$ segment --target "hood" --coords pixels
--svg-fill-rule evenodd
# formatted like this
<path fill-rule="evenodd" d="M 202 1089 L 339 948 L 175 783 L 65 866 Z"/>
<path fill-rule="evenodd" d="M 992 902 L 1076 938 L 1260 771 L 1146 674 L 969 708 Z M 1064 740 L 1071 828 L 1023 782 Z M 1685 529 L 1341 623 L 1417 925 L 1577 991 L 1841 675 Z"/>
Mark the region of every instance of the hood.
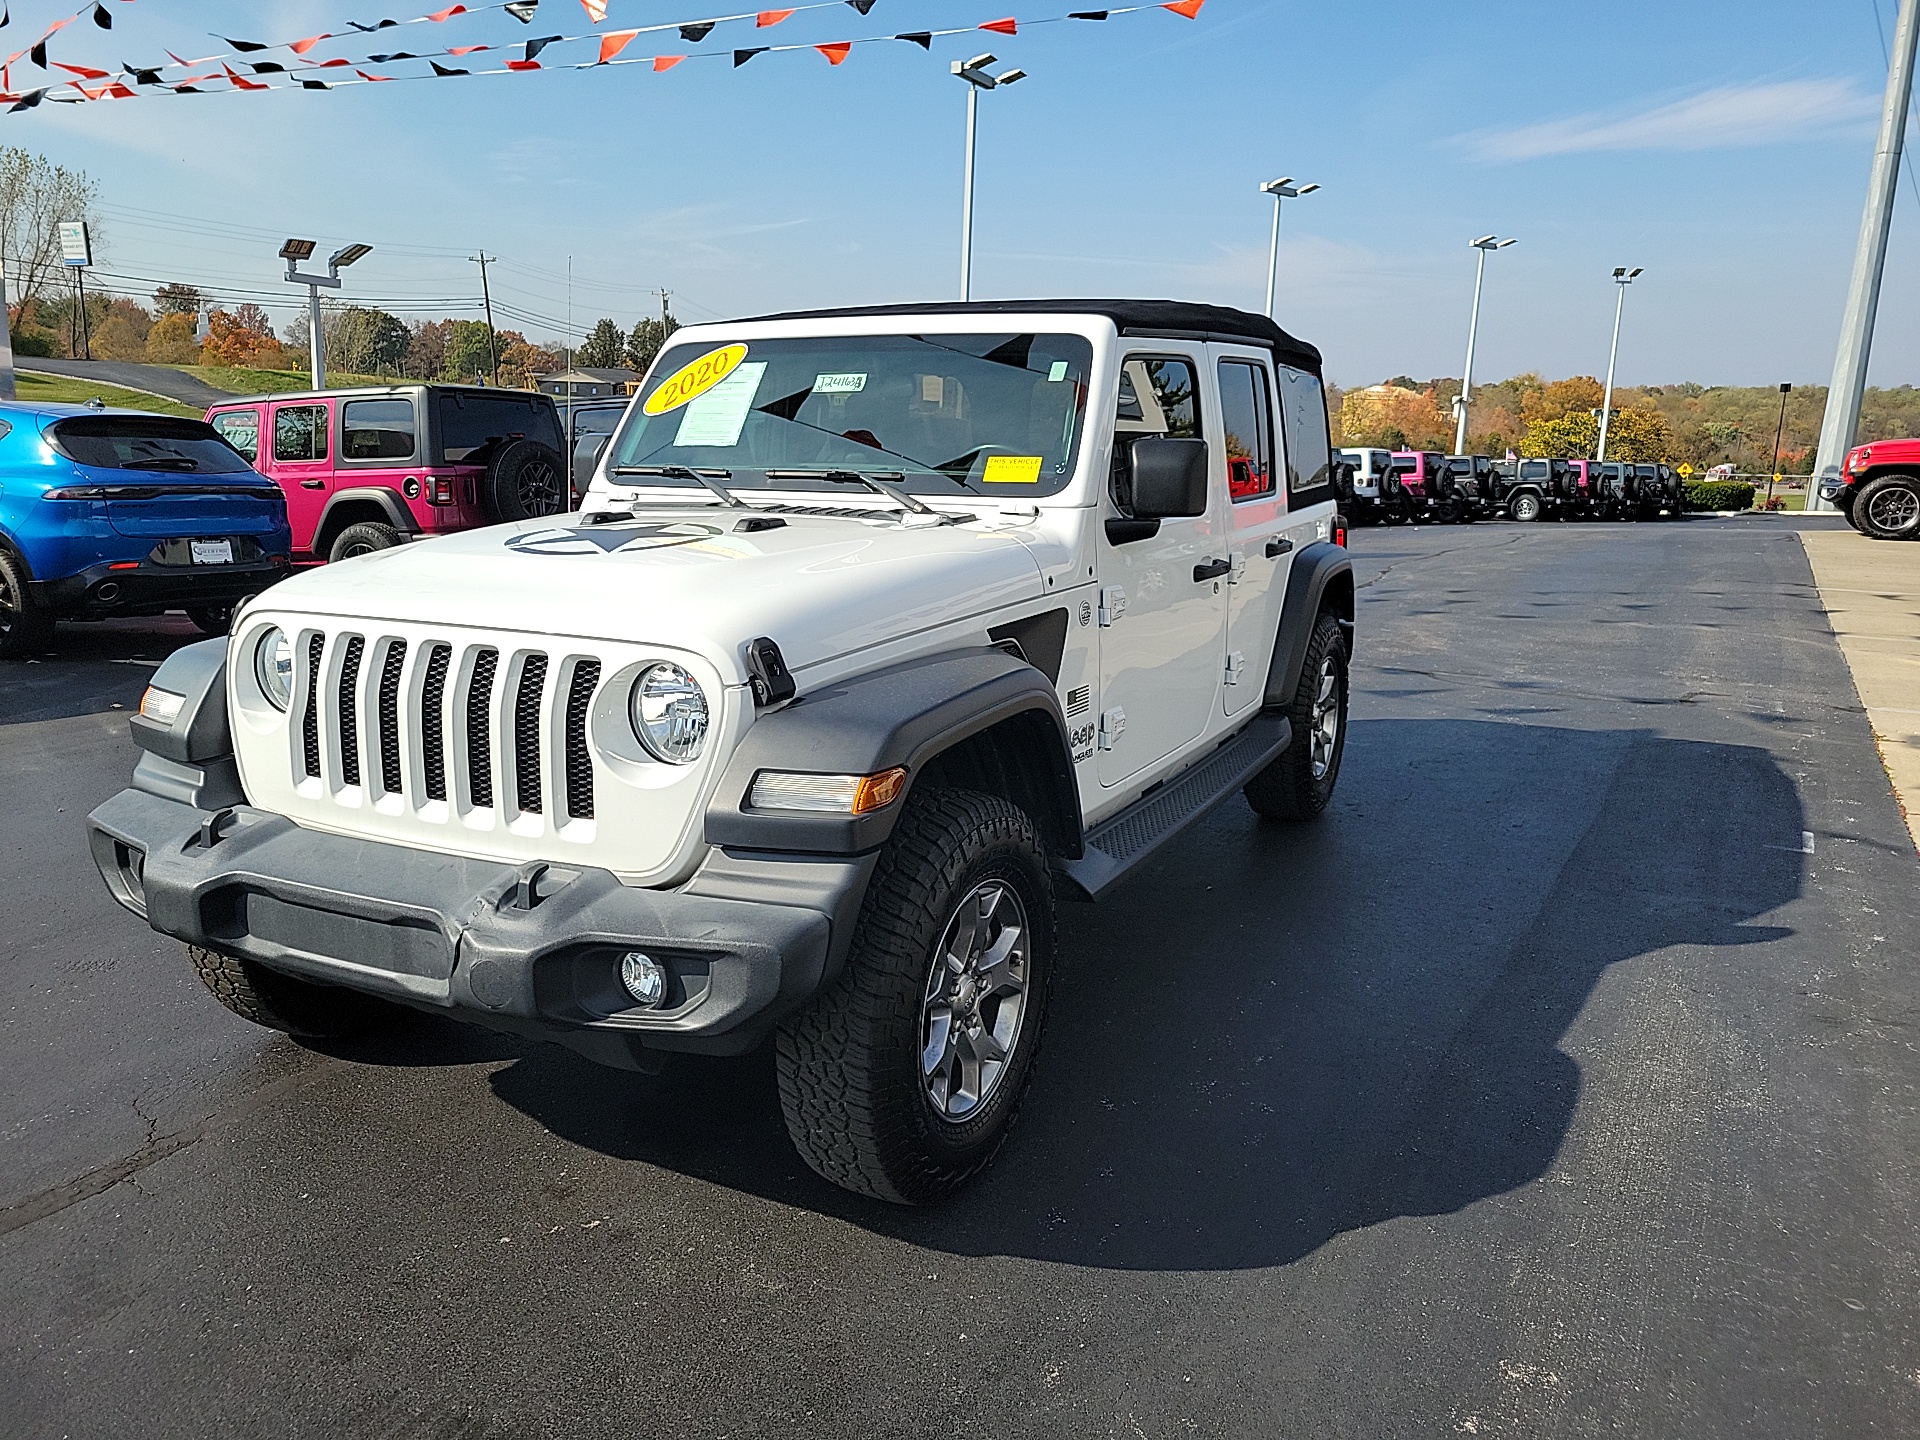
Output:
<path fill-rule="evenodd" d="M 1016 534 L 979 524 L 923 525 L 812 515 L 779 516 L 784 525 L 742 532 L 740 511 L 693 508 L 643 511 L 632 520 L 587 526 L 575 516 L 492 527 L 406 545 L 304 572 L 274 587 L 264 601 L 277 611 L 461 626 L 588 639 L 653 642 L 701 653 L 735 684 L 745 683 L 741 647 L 756 636 L 772 636 L 793 671 L 1042 592 L 1042 570 Z"/>

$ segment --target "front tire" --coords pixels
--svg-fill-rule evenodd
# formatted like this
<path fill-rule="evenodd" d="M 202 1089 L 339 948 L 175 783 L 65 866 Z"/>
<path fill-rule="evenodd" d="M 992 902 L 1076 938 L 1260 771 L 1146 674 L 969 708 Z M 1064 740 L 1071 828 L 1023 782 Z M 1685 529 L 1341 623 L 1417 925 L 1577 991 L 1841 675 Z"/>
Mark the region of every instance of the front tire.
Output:
<path fill-rule="evenodd" d="M 804 1161 L 822 1177 L 856 1193 L 899 1204 L 928 1204 L 948 1196 L 990 1161 L 1009 1132 L 1039 1046 L 1051 980 L 1054 938 L 1053 898 L 1043 848 L 1030 817 L 1002 798 L 969 791 L 938 789 L 912 796 L 871 878 L 846 966 L 835 983 L 780 1029 L 775 1042 L 780 1095 L 788 1133 Z"/>
<path fill-rule="evenodd" d="M 400 531 L 391 526 L 377 522 L 360 522 L 344 528 L 329 546 L 328 557 L 330 564 L 395 547 L 401 543 Z"/>
<path fill-rule="evenodd" d="M 229 634 L 236 607 L 232 602 L 218 605 L 187 608 L 185 613 L 191 622 L 204 634 L 213 638 Z"/>
<path fill-rule="evenodd" d="M 45 647 L 53 632 L 54 619 L 35 601 L 25 565 L 10 552 L 0 548 L 0 659 L 21 659 L 31 657 Z"/>
<path fill-rule="evenodd" d="M 1537 522 L 1541 518 L 1542 506 L 1538 496 L 1530 493 L 1524 493 L 1511 498 L 1508 505 L 1508 513 L 1511 519 L 1518 522 L 1529 523 Z"/>
<path fill-rule="evenodd" d="M 188 956 L 199 979 L 216 999 L 233 1013 L 262 1027 L 299 1037 L 322 1039 L 352 1039 L 378 1034 L 393 1027 L 403 1012 L 397 1007 L 355 991 L 313 983 L 286 976 L 253 962 L 203 947 L 187 945 Z"/>
<path fill-rule="evenodd" d="M 1263 818 L 1296 821 L 1317 819 L 1329 802 L 1338 778 L 1347 727 L 1348 697 L 1347 644 L 1341 625 L 1333 614 L 1322 610 L 1316 621 L 1294 697 L 1286 712 L 1294 735 L 1286 750 L 1243 787 L 1249 806 Z"/>
<path fill-rule="evenodd" d="M 1853 510 L 1859 516 L 1858 527 L 1871 538 L 1895 540 L 1920 537 L 1920 478 L 1902 474 L 1891 474 L 1874 478 L 1862 487 L 1855 499 Z"/>

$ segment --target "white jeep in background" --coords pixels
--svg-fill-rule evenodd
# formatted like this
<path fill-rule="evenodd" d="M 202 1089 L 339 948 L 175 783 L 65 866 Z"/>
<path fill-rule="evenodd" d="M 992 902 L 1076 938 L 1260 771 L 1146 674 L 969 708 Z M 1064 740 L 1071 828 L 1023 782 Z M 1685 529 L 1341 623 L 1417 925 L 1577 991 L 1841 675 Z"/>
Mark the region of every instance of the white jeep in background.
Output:
<path fill-rule="evenodd" d="M 988 1161 L 1009 1128 L 1040 1036 L 1054 961 L 1054 892 L 1097 898 L 1218 801 L 1239 790 L 1262 817 L 1309 820 L 1326 806 L 1341 765 L 1355 591 L 1333 504 L 1319 354 L 1260 316 L 1176 302 L 1038 301 L 818 311 L 678 330 L 600 456 L 582 511 L 406 545 L 297 575 L 246 605 L 227 638 L 182 648 L 160 667 L 132 725 L 142 754 L 130 787 L 88 818 L 94 855 L 115 899 L 186 945 L 201 979 L 236 1014 L 297 1036 L 357 1034 L 416 1007 L 559 1043 L 605 1064 L 650 1071 L 673 1050 L 736 1055 L 774 1038 L 782 1104 L 795 1146 L 823 1177 L 869 1196 L 911 1204 L 940 1198 Z"/>

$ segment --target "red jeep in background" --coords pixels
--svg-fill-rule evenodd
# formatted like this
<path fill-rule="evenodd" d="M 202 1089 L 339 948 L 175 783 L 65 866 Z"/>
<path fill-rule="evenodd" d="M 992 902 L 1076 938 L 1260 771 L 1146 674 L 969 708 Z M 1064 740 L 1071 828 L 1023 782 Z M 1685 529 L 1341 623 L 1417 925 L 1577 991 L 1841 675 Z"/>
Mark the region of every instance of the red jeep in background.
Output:
<path fill-rule="evenodd" d="M 568 506 L 561 423 L 552 398 L 544 394 L 483 387 L 415 384 L 257 396 L 216 405 L 207 411 L 207 422 L 286 493 L 295 562 L 337 561 L 420 537 L 563 512 Z"/>
<path fill-rule="evenodd" d="M 1920 439 L 1874 441 L 1848 451 L 1840 477 L 1820 481 L 1820 494 L 1839 508 L 1854 528 L 1871 537 L 1883 539 L 1920 539 Z"/>

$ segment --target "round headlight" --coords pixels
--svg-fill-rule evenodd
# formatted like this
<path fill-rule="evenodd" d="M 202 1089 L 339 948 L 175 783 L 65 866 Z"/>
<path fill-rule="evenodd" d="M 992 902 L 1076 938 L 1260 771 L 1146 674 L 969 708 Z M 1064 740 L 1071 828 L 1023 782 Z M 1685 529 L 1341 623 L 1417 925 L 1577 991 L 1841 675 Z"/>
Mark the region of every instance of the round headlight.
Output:
<path fill-rule="evenodd" d="M 261 636 L 255 647 L 254 668 L 261 691 L 275 708 L 284 711 L 289 707 L 293 674 L 293 648 L 290 640 L 280 628 L 272 627 Z"/>
<path fill-rule="evenodd" d="M 670 663 L 658 663 L 647 668 L 636 681 L 630 694 L 630 716 L 634 733 L 651 755 L 672 764 L 688 764 L 699 756 L 711 721 L 707 700 L 697 681 L 683 667 Z"/>

